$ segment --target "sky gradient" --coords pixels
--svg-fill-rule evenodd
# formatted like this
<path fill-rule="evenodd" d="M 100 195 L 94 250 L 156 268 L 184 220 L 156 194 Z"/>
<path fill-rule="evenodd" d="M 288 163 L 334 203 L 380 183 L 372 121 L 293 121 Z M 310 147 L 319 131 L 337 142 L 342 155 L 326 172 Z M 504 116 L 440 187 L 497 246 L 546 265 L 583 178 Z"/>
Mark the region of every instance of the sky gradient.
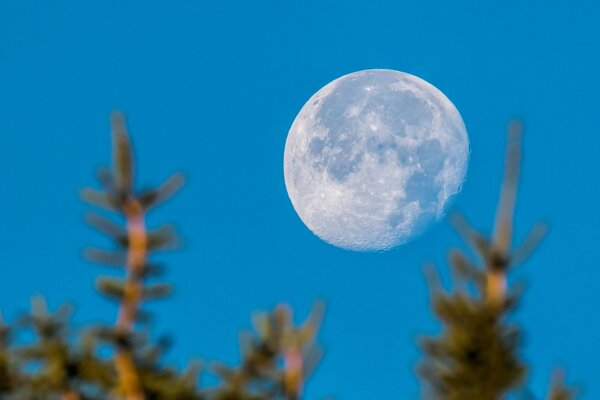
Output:
<path fill-rule="evenodd" d="M 505 1 L 494 5 L 475 1 L 331 1 L 183 2 L 167 5 L 163 1 L 35 2 L 25 1 L 0 2 L 0 224 L 0 308 L 9 321 L 28 306 L 31 296 L 43 293 L 53 308 L 67 299 L 77 307 L 75 322 L 114 321 L 116 308 L 93 291 L 94 278 L 107 270 L 84 262 L 80 251 L 86 246 L 107 244 L 81 221 L 86 208 L 77 197 L 79 188 L 94 184 L 93 168 L 110 162 L 109 112 L 124 110 L 138 155 L 139 184 L 159 183 L 177 169 L 187 174 L 188 184 L 176 198 L 150 216 L 151 226 L 174 220 L 185 242 L 182 251 L 157 257 L 169 266 L 167 278 L 177 286 L 174 298 L 149 306 L 157 314 L 156 329 L 173 333 L 176 341 L 166 360 L 183 366 L 190 357 L 234 363 L 238 357 L 237 332 L 250 326 L 251 313 L 284 301 L 293 306 L 300 321 L 316 298 L 327 300 L 328 310 L 320 339 L 328 352 L 306 389 L 309 400 L 332 394 L 343 400 L 417 398 L 420 388 L 412 370 L 420 355 L 414 342 L 418 334 L 436 332 L 421 266 L 430 261 L 445 269 L 445 255 L 461 242 L 445 220 L 417 240 L 390 252 L 363 254 L 340 250 L 319 240 L 300 222 L 287 196 L 283 179 L 283 152 L 287 132 L 305 101 L 322 86 L 341 75 L 367 68 L 391 68 L 414 74 L 434 84 L 455 104 L 464 119 L 471 142 L 470 164 L 465 186 L 450 208 L 465 213 L 475 226 L 490 231 L 500 186 L 507 122 L 516 115 L 526 123 L 522 182 L 517 208 L 517 241 L 538 221 L 546 221 L 552 230 L 537 253 L 514 274 L 530 285 L 516 319 L 526 330 L 524 357 L 531 363 L 531 390 L 542 398 L 552 368 L 566 366 L 570 377 L 585 385 L 585 399 L 600 398 L 600 365 L 599 258 L 600 193 L 597 182 L 600 169 L 598 123 L 600 4 L 589 1 Z"/>

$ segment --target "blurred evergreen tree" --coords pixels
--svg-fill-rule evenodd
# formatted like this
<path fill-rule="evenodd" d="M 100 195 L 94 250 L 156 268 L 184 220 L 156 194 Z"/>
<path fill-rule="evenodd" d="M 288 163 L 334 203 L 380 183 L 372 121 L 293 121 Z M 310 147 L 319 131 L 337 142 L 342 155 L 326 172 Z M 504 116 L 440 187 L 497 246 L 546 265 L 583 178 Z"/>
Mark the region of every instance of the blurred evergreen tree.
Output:
<path fill-rule="evenodd" d="M 444 326 L 440 337 L 423 339 L 420 343 L 426 358 L 417 368 L 426 383 L 424 398 L 451 400 L 493 400 L 505 398 L 507 394 L 517 392 L 525 382 L 527 370 L 519 352 L 522 336 L 522 330 L 507 319 L 518 305 L 522 291 L 519 287 L 509 288 L 507 276 L 513 266 L 523 261 L 536 247 L 546 231 L 543 225 L 535 226 L 519 247 L 512 249 L 513 223 L 521 154 L 521 125 L 515 122 L 509 126 L 509 141 L 505 165 L 505 175 L 496 216 L 495 228 L 491 238 L 486 237 L 471 227 L 462 216 L 453 219 L 459 232 L 478 257 L 480 266 L 469 260 L 462 251 L 455 249 L 450 252 L 449 259 L 453 274 L 454 290 L 450 292 L 444 291 L 435 271 L 429 267 L 427 272 L 432 294 L 432 305 L 434 313 Z M 552 387 L 548 399 L 573 399 L 575 394 L 558 382 Z"/>
<path fill-rule="evenodd" d="M 183 184 L 182 174 L 173 174 L 163 185 L 147 190 L 135 191 L 133 155 L 123 116 L 116 112 L 111 119 L 113 135 L 113 167 L 97 171 L 101 189 L 84 189 L 82 198 L 95 207 L 117 215 L 122 224 L 104 214 L 91 213 L 85 218 L 89 224 L 113 240 L 113 250 L 89 249 L 85 254 L 92 261 L 121 269 L 123 278 L 99 277 L 96 286 L 98 291 L 119 306 L 115 325 L 91 326 L 75 330 L 69 327 L 70 306 L 62 306 L 54 313 L 49 312 L 42 298 L 33 299 L 32 310 L 10 326 L 0 317 L 0 399 L 22 400 L 90 400 L 94 399 L 141 400 L 301 400 L 305 382 L 319 361 L 322 351 L 315 341 L 324 310 L 323 304 L 316 302 L 306 322 L 298 326 L 293 323 L 292 312 L 287 305 L 278 305 L 272 313 L 256 313 L 253 321 L 255 333 L 241 333 L 240 339 L 242 354 L 240 365 L 232 368 L 216 362 L 208 369 L 221 379 L 217 387 L 199 388 L 200 363 L 192 362 L 184 372 L 163 364 L 160 358 L 170 343 L 165 336 L 153 341 L 148 321 L 151 315 L 143 308 L 145 302 L 169 296 L 171 286 L 159 281 L 163 268 L 150 258 L 157 251 L 175 247 L 178 240 L 171 225 L 150 229 L 146 226 L 149 211 L 175 194 Z M 545 229 L 537 226 L 518 249 L 511 250 L 512 222 L 519 168 L 520 146 L 520 126 L 512 125 L 505 177 L 493 238 L 488 239 L 468 226 L 464 220 L 457 218 L 457 227 L 479 256 L 481 263 L 479 268 L 456 249 L 450 253 L 450 260 L 458 289 L 450 293 L 443 291 L 433 271 L 429 270 L 433 299 L 433 311 L 443 324 L 442 336 L 422 340 L 425 358 L 418 368 L 427 385 L 424 398 L 444 400 L 497 400 L 518 389 L 525 381 L 526 367 L 519 354 L 521 330 L 506 319 L 518 303 L 521 291 L 508 288 L 506 277 L 510 267 L 520 262 L 536 246 Z M 568 400 L 574 398 L 574 392 L 564 385 L 562 377 L 558 374 L 549 391 L 548 400 Z M 15 331 L 30 330 L 36 339 L 27 345 L 14 343 Z"/>

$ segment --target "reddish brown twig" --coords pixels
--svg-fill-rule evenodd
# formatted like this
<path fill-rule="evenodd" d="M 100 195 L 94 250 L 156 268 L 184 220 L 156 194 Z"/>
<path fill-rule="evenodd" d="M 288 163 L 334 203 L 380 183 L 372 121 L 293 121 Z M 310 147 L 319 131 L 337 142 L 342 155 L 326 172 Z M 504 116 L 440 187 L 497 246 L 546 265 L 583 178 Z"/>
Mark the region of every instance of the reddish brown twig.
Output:
<path fill-rule="evenodd" d="M 120 306 L 116 325 L 118 330 L 126 334 L 131 333 L 134 329 L 135 322 L 141 304 L 143 287 L 142 272 L 147 260 L 147 234 L 144 211 L 138 200 L 133 197 L 125 202 L 124 212 L 126 219 L 128 243 L 127 262 L 126 261 L 127 274 L 125 283 L 123 300 Z M 131 351 L 125 346 L 121 346 L 115 356 L 115 365 L 119 378 L 121 389 L 124 393 L 127 400 L 143 400 L 144 396 Z"/>

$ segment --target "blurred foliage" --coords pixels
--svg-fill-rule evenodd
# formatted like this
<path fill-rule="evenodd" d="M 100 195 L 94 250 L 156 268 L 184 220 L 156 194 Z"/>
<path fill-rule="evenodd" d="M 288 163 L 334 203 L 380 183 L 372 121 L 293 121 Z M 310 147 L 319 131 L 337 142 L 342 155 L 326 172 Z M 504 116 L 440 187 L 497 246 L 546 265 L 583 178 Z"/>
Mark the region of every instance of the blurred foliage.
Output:
<path fill-rule="evenodd" d="M 449 260 L 452 270 L 454 289 L 448 293 L 443 288 L 433 268 L 427 270 L 432 296 L 433 313 L 442 322 L 443 330 L 439 337 L 424 338 L 421 343 L 425 358 L 417 368 L 426 383 L 425 398 L 455 400 L 475 399 L 480 400 L 492 400 L 505 398 L 507 394 L 518 392 L 525 383 L 527 368 L 519 352 L 523 334 L 520 328 L 510 322 L 509 317 L 519 303 L 522 291 L 520 287 L 509 288 L 507 276 L 513 266 L 521 262 L 532 252 L 546 232 L 545 226 L 535 226 L 519 247 L 512 250 L 513 220 L 521 154 L 521 124 L 513 123 L 509 128 L 509 142 L 505 165 L 505 176 L 497 211 L 493 235 L 490 239 L 472 228 L 463 217 L 458 216 L 453 219 L 459 232 L 477 256 L 478 262 L 472 262 L 461 250 L 455 249 L 450 252 Z M 574 399 L 574 393 L 561 384 L 556 384 L 551 389 L 548 399 Z"/>
<path fill-rule="evenodd" d="M 174 248 L 177 244 L 177 237 L 171 224 L 149 229 L 146 224 L 147 213 L 177 192 L 183 183 L 183 175 L 175 174 L 158 187 L 140 191 L 135 191 L 133 154 L 123 116 L 116 112 L 111 119 L 113 135 L 113 165 L 111 169 L 100 168 L 97 175 L 102 188 L 82 190 L 83 199 L 101 211 L 87 214 L 86 220 L 91 226 L 110 238 L 115 243 L 112 250 L 90 248 L 84 253 L 91 261 L 122 270 L 123 278 L 99 277 L 95 286 L 100 293 L 118 305 L 118 316 L 114 325 L 91 326 L 71 333 L 69 326 L 70 307 L 62 306 L 53 314 L 49 312 L 42 297 L 34 299 L 32 311 L 22 317 L 11 327 L 0 318 L 0 399 L 121 399 L 134 400 L 149 399 L 197 400 L 272 399 L 294 400 L 300 398 L 305 380 L 319 360 L 321 351 L 314 341 L 323 312 L 323 304 L 317 303 L 307 321 L 298 327 L 294 325 L 290 308 L 281 304 L 271 313 L 256 314 L 254 322 L 256 333 L 245 333 L 242 337 L 242 361 L 239 367 L 229 367 L 216 363 L 209 369 L 222 380 L 215 388 L 198 388 L 201 363 L 193 361 L 184 372 L 162 364 L 161 356 L 168 348 L 169 340 L 162 336 L 153 342 L 148 322 L 152 316 L 142 307 L 145 302 L 170 295 L 170 284 L 158 281 L 164 269 L 150 259 L 155 252 Z M 31 331 L 36 339 L 26 346 L 11 342 L 15 328 Z"/>
<path fill-rule="evenodd" d="M 161 358 L 171 341 L 163 335 L 156 338 L 148 323 L 152 317 L 144 307 L 146 302 L 168 296 L 171 291 L 170 284 L 160 281 L 164 268 L 153 261 L 154 252 L 176 248 L 178 241 L 173 226 L 165 225 L 151 229 L 147 227 L 147 213 L 175 194 L 185 182 L 181 174 L 174 174 L 158 187 L 140 191 L 135 190 L 133 153 L 123 116 L 116 112 L 111 119 L 113 135 L 113 164 L 111 169 L 102 168 L 97 171 L 101 189 L 84 189 L 82 198 L 101 211 L 86 215 L 88 224 L 110 238 L 114 244 L 112 250 L 89 248 L 85 254 L 91 261 L 121 270 L 121 277 L 99 277 L 96 283 L 97 291 L 119 306 L 115 323 L 73 329 L 69 322 L 71 307 L 62 305 L 53 313 L 49 311 L 43 298 L 34 298 L 31 311 L 9 325 L 0 317 L 0 399 L 47 400 L 119 399 L 134 400 L 300 400 L 305 384 L 323 354 L 316 340 L 325 306 L 317 301 L 305 322 L 299 325 L 294 324 L 292 310 L 286 305 L 278 305 L 272 312 L 256 313 L 253 319 L 254 331 L 240 334 L 241 360 L 238 366 L 229 366 L 216 362 L 203 369 L 200 362 L 191 362 L 186 370 L 180 371 L 163 363 Z M 487 238 L 471 228 L 462 217 L 455 220 L 457 228 L 478 256 L 479 263 L 472 262 L 458 249 L 449 254 L 456 288 L 450 292 L 444 291 L 433 269 L 428 270 L 432 293 L 432 307 L 443 328 L 440 336 L 424 338 L 421 343 L 424 357 L 417 370 L 425 381 L 424 398 L 444 400 L 496 400 L 521 391 L 526 379 L 527 368 L 519 352 L 522 336 L 520 328 L 510 322 L 509 317 L 519 303 L 521 290 L 507 287 L 507 273 L 534 249 L 546 230 L 541 226 L 535 227 L 520 247 L 512 249 L 512 224 L 519 170 L 520 146 L 520 126 L 512 125 L 504 181 L 493 238 Z M 547 400 L 569 400 L 575 398 L 575 391 L 566 385 L 562 374 L 555 374 Z M 200 372 L 216 375 L 219 383 L 212 387 L 199 387 Z M 15 339 L 20 331 L 29 331 L 34 340 L 24 342 Z"/>

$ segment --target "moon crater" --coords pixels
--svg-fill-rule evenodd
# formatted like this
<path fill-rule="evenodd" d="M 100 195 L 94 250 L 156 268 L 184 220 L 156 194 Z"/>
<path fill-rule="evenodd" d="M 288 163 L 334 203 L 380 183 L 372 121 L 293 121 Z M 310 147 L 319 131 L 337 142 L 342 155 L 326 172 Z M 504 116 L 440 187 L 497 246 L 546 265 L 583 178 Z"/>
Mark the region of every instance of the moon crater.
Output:
<path fill-rule="evenodd" d="M 386 250 L 402 244 L 419 235 L 433 221 L 443 216 L 445 207 L 450 197 L 459 191 L 464 180 L 468 163 L 469 141 L 464 124 L 456 108 L 438 89 L 418 77 L 397 71 L 387 70 L 366 70 L 353 73 L 337 79 L 325 86 L 309 99 L 296 118 L 288 134 L 284 155 L 284 174 L 287 191 L 293 205 L 300 218 L 311 231 L 325 241 L 341 248 L 360 251 Z"/>

